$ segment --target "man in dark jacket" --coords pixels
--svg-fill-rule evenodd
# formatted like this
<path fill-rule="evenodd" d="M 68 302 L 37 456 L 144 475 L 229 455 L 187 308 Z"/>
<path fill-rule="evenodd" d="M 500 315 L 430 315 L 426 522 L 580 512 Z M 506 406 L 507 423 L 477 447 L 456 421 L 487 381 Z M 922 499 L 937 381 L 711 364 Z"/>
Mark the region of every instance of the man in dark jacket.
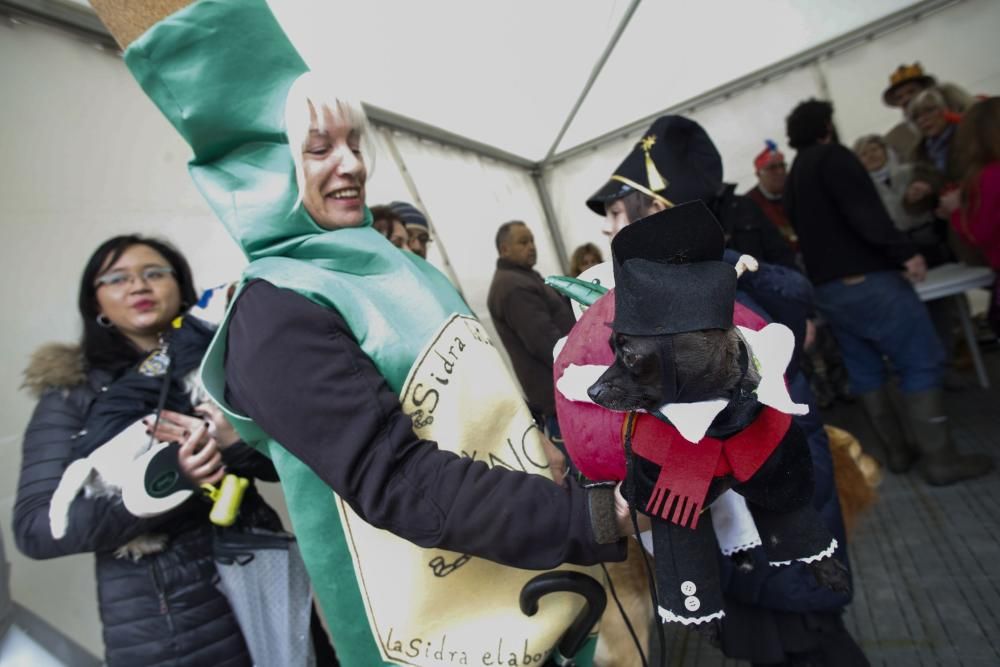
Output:
<path fill-rule="evenodd" d="M 785 207 L 798 236 L 808 276 L 815 286 L 817 305 L 831 325 L 842 351 L 854 393 L 862 398 L 862 402 L 884 444 L 890 469 L 900 473 L 913 463 L 886 391 L 885 356 L 900 375 L 900 385 L 922 457 L 920 469 L 928 483 L 942 485 L 984 475 L 992 469 L 992 462 L 984 456 L 960 456 L 949 436 L 941 393 L 944 352 L 926 310 L 910 283 L 921 282 L 927 273 L 924 259 L 895 227 L 863 165 L 852 152 L 838 143 L 832 120 L 833 107 L 827 102 L 812 100 L 799 104 L 787 118 L 788 143 L 798 151 L 785 188 Z"/>
<path fill-rule="evenodd" d="M 569 303 L 553 289 L 545 285 L 542 276 L 532 268 L 538 259 L 532 232 L 522 221 L 511 221 L 500 226 L 496 236 L 496 245 L 499 256 L 496 270 L 489 291 L 487 305 L 494 324 L 513 365 L 515 373 L 525 393 L 532 412 L 543 417 L 549 434 L 558 436 L 555 414 L 553 379 L 553 349 L 557 341 L 568 333 L 576 322 Z"/>

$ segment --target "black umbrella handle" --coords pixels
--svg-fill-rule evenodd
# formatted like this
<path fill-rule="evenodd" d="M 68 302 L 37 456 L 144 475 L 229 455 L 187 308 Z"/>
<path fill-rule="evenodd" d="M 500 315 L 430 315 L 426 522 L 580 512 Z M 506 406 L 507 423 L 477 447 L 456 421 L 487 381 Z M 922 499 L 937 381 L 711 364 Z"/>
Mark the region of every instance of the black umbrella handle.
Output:
<path fill-rule="evenodd" d="M 607 603 L 607 598 L 604 588 L 597 580 L 583 573 L 574 571 L 555 571 L 541 574 L 528 581 L 522 589 L 519 600 L 520 608 L 525 615 L 532 616 L 537 613 L 539 599 L 547 594 L 557 592 L 569 592 L 578 594 L 584 597 L 587 603 L 561 638 L 556 648 L 558 655 L 552 656 L 558 665 L 573 665 L 572 659 L 583 647 L 592 629 L 602 616 Z"/>

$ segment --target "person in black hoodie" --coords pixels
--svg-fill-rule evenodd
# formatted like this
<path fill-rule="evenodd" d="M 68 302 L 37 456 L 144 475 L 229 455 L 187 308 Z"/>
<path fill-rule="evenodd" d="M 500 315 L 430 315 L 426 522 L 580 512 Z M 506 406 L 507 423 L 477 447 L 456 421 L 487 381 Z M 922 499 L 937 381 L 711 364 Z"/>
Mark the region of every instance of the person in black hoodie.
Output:
<path fill-rule="evenodd" d="M 897 373 L 920 453 L 920 471 L 928 484 L 943 485 L 981 476 L 993 469 L 992 461 L 984 455 L 958 455 L 950 436 L 941 393 L 944 352 L 927 311 L 910 284 L 922 281 L 926 274 L 926 261 L 892 222 L 864 166 L 852 152 L 839 143 L 833 121 L 833 106 L 826 101 L 810 100 L 799 104 L 786 119 L 789 145 L 798 151 L 785 187 L 785 207 L 798 236 L 807 274 L 814 285 L 818 309 L 828 319 L 842 351 L 854 393 L 859 396 L 885 448 L 889 469 L 897 473 L 909 469 L 913 461 L 886 390 L 886 370 L 882 357 L 888 357 Z"/>
<path fill-rule="evenodd" d="M 253 661 L 229 602 L 216 585 L 217 576 L 213 555 L 213 528 L 207 517 L 211 506 L 199 492 L 171 511 L 151 518 L 136 518 L 125 508 L 119 495 L 79 494 L 68 508 L 65 535 L 54 539 L 50 523 L 50 506 L 66 465 L 90 453 L 163 405 L 156 436 L 165 442 L 171 432 L 179 444 L 171 446 L 188 489 L 219 480 L 225 471 L 275 482 L 277 477 L 269 460 L 241 442 L 218 411 L 206 405 L 195 406 L 188 376 L 196 370 L 213 333 L 212 327 L 185 313 L 197 300 L 188 263 L 178 251 L 161 241 L 132 235 L 110 238 L 93 253 L 83 273 L 78 296 L 84 331 L 80 346 L 51 344 L 37 350 L 26 373 L 25 385 L 40 398 L 25 434 L 13 526 L 17 547 L 30 558 L 45 559 L 76 553 L 95 552 L 99 603 L 107 665 L 250 665 Z M 236 527 L 281 531 L 280 519 L 250 484 L 241 506 Z"/>

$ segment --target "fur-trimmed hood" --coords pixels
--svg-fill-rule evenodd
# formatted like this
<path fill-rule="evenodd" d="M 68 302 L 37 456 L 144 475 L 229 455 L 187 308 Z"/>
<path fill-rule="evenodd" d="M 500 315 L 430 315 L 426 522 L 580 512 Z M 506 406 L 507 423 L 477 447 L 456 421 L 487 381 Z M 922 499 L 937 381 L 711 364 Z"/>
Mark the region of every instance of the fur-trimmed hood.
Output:
<path fill-rule="evenodd" d="M 47 343 L 39 348 L 32 354 L 28 365 L 24 371 L 24 380 L 21 386 L 37 397 L 46 391 L 52 389 L 68 389 L 84 383 L 87 377 L 85 360 L 79 344 L 57 343 Z"/>

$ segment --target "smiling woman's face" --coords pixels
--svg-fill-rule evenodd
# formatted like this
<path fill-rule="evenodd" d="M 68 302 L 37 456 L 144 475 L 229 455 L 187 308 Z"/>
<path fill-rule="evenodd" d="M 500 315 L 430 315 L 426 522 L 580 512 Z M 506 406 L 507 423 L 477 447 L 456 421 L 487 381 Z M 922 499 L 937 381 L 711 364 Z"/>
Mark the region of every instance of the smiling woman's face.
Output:
<path fill-rule="evenodd" d="M 353 125 L 348 114 L 339 108 L 324 106 L 317 108 L 310 104 L 310 126 L 302 144 L 303 205 L 317 224 L 325 229 L 332 230 L 360 225 L 364 219 L 366 168 L 362 154 L 360 133 Z"/>

